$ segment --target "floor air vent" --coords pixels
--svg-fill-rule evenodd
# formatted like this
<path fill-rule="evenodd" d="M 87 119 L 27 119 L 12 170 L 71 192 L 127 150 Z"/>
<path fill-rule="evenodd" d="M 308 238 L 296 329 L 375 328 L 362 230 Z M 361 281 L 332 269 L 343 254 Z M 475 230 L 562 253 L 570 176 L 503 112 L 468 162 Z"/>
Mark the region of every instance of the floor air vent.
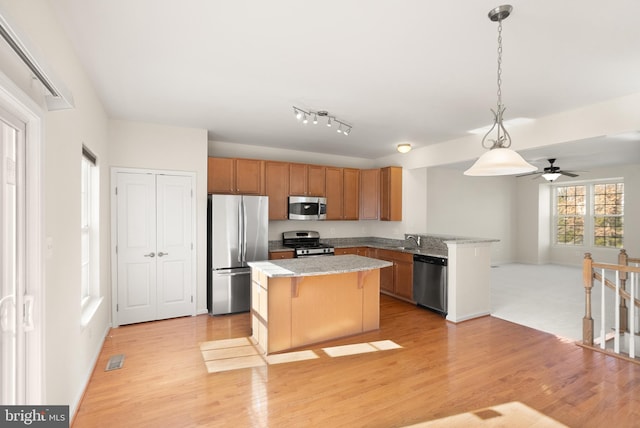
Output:
<path fill-rule="evenodd" d="M 122 368 L 124 361 L 124 354 L 118 354 L 118 355 L 111 356 L 106 367 L 105 371 L 109 371 L 118 369 Z"/>

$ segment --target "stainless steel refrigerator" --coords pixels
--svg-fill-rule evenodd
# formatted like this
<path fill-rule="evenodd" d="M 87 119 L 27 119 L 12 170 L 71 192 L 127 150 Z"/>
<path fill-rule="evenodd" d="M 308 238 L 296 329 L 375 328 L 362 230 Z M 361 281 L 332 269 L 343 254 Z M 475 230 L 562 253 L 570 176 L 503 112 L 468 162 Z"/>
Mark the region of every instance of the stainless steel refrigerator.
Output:
<path fill-rule="evenodd" d="M 208 202 L 208 272 L 207 303 L 209 315 L 217 315 L 250 311 L 251 284 L 250 269 L 246 262 L 268 260 L 268 196 L 209 195 Z"/>

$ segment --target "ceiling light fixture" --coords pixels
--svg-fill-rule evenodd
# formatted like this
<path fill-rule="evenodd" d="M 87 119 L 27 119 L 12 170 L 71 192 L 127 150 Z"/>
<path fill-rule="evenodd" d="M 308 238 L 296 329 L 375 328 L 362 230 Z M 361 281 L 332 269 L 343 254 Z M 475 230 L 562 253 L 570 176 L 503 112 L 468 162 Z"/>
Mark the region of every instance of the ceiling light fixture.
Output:
<path fill-rule="evenodd" d="M 488 14 L 489 19 L 494 22 L 498 21 L 498 36 L 497 103 L 497 110 L 491 110 L 494 116 L 494 123 L 482 139 L 482 147 L 490 150 L 484 153 L 464 174 L 470 176 L 489 176 L 512 175 L 535 171 L 538 168 L 528 163 L 516 152 L 510 149 L 512 139 L 503 124 L 503 115 L 505 108 L 502 102 L 501 92 L 502 56 L 502 21 L 508 17 L 513 9 L 511 5 L 502 5 L 491 10 Z M 496 128 L 497 134 L 495 139 L 487 138 Z"/>
<path fill-rule="evenodd" d="M 552 182 L 554 181 L 562 175 L 562 174 L 555 172 L 557 173 L 546 173 L 542 174 L 542 177 L 546 180 L 550 182 Z"/>
<path fill-rule="evenodd" d="M 309 111 L 293 106 L 294 114 L 297 120 L 301 121 L 304 125 L 308 123 L 308 117 L 313 116 L 313 121 L 312 121 L 314 125 L 318 124 L 318 120 L 324 118 L 327 120 L 326 125 L 328 127 L 332 127 L 333 122 L 339 124 L 337 131 L 339 133 L 346 136 L 349 135 L 352 129 L 352 125 L 349 124 L 344 121 L 339 119 L 334 116 L 329 114 L 329 112 L 324 110 L 316 111 L 309 110 Z"/>
<path fill-rule="evenodd" d="M 404 154 L 405 153 L 407 153 L 412 150 L 412 148 L 411 144 L 405 143 L 401 144 L 398 144 L 397 147 L 397 151 Z"/>

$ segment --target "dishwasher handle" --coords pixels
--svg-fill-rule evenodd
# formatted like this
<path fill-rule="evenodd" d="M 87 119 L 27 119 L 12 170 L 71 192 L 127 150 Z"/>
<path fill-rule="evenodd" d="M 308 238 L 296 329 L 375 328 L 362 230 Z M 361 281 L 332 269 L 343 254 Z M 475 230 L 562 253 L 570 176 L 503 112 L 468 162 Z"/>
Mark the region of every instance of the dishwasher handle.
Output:
<path fill-rule="evenodd" d="M 447 266 L 449 260 L 445 257 L 438 257 L 415 254 L 414 254 L 413 258 L 414 262 L 420 262 L 425 263 L 442 266 Z"/>

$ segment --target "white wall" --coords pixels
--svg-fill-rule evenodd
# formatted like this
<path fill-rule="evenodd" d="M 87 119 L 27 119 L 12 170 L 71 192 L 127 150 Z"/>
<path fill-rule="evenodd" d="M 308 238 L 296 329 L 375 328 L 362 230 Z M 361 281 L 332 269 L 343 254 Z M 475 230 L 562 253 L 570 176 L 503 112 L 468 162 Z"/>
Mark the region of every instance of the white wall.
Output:
<path fill-rule="evenodd" d="M 49 2 L 42 0 L 22 1 L 0 0 L 0 4 L 7 20 L 27 36 L 49 66 L 71 91 L 75 100 L 75 109 L 46 113 L 44 127 L 44 171 L 43 180 L 44 202 L 44 235 L 51 240 L 52 247 L 45 259 L 44 273 L 44 330 L 45 334 L 44 353 L 44 402 L 35 404 L 69 404 L 74 413 L 89 378 L 109 325 L 110 308 L 108 167 L 109 163 L 107 147 L 107 117 L 94 89 L 49 7 Z M 80 324 L 80 173 L 82 144 L 86 144 L 97 157 L 100 174 L 100 259 L 100 290 L 105 299 L 88 325 L 83 329 Z M 4 49 L 5 55 L 0 56 L 3 72 L 37 103 L 42 105 L 42 88 L 31 80 L 31 74 L 15 55 L 7 55 Z"/>
<path fill-rule="evenodd" d="M 124 167 L 133 168 L 183 171 L 196 173 L 196 196 L 197 224 L 196 228 L 197 272 L 197 300 L 196 304 L 198 313 L 206 313 L 206 228 L 207 206 L 207 132 L 203 129 L 175 127 L 163 125 L 117 120 L 111 120 L 109 126 L 109 155 L 112 167 Z"/>
<path fill-rule="evenodd" d="M 581 265 L 585 253 L 590 252 L 595 261 L 611 263 L 616 263 L 619 250 L 584 246 L 556 246 L 551 243 L 552 234 L 551 221 L 551 185 L 526 177 L 517 179 L 518 200 L 524 203 L 518 204 L 517 215 L 519 222 L 517 239 L 518 245 L 517 253 L 519 262 L 538 264 L 543 263 L 551 263 L 576 266 Z M 640 257 L 640 224 L 637 220 L 640 216 L 640 165 L 625 165 L 613 167 L 596 169 L 586 172 L 581 172 L 579 177 L 575 179 L 564 178 L 558 179 L 557 184 L 578 183 L 585 180 L 592 180 L 614 178 L 623 178 L 625 185 L 624 225 L 625 229 L 624 246 L 631 257 Z"/>
<path fill-rule="evenodd" d="M 514 210 L 515 192 L 515 179 L 511 177 L 472 177 L 464 176 L 461 171 L 444 168 L 429 168 L 427 173 L 428 177 L 427 196 L 427 229 L 429 233 L 474 237 L 499 239 L 501 241 L 491 244 L 491 260 L 493 264 L 511 262 L 515 260 L 514 248 L 515 222 Z"/>

